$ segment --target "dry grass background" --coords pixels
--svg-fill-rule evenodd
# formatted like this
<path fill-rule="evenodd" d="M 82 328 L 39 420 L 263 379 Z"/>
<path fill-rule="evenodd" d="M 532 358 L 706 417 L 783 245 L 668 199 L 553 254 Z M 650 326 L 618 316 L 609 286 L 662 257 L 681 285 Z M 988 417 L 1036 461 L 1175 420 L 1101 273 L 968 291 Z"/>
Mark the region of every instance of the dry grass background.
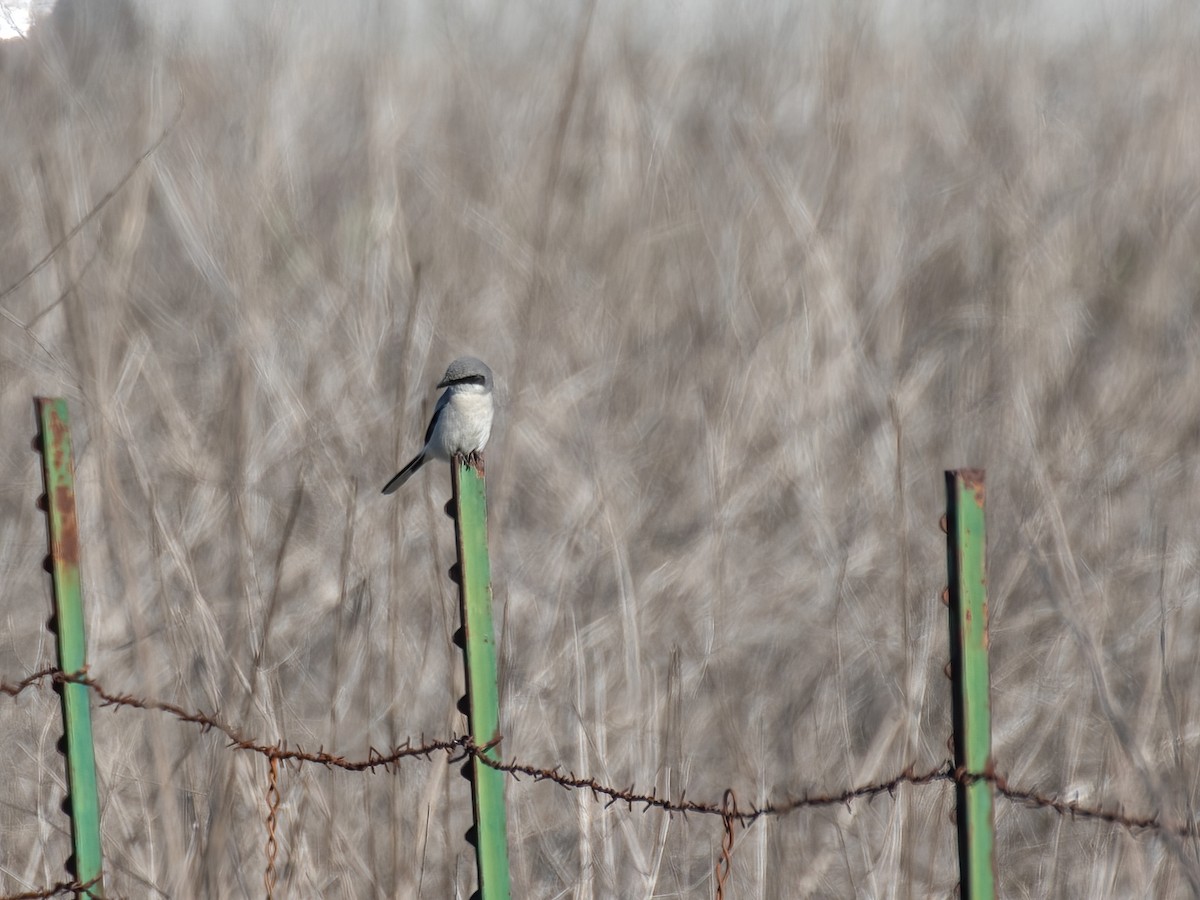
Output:
<path fill-rule="evenodd" d="M 65 393 L 74 412 L 92 671 L 110 687 L 212 710 L 256 736 L 358 755 L 417 736 L 460 732 L 451 526 L 441 513 L 449 474 L 431 469 L 394 498 L 377 491 L 417 444 L 444 364 L 465 351 L 488 360 L 504 385 L 504 416 L 488 452 L 494 574 L 499 609 L 506 756 L 713 801 L 732 785 L 743 803 L 873 781 L 947 756 L 942 469 L 968 464 L 988 467 L 996 761 L 1015 784 L 1189 822 L 1200 779 L 1200 548 L 1196 536 L 1200 433 L 1200 24 L 1187 4 L 1053 34 L 1016 14 L 928 9 L 898 25 L 867 6 L 771 5 L 734 11 L 543 3 L 417 10 L 361 2 L 334 19 L 313 3 L 198 8 L 91 5 L 0 51 L 0 288 L 17 281 L 106 195 L 168 126 L 168 137 L 86 227 L 0 304 L 0 380 L 6 438 L 0 472 L 1 674 L 8 680 L 52 662 L 31 396 Z M 95 721 L 110 888 L 123 897 L 238 897 L 262 894 L 264 761 L 159 715 L 102 710 Z M 284 775 L 280 895 L 291 897 L 463 897 L 474 888 L 466 782 L 440 759 L 369 776 L 308 769 Z M 734 897 L 946 897 L 956 884 L 951 787 L 939 784 L 847 807 L 761 821 L 738 836 Z M 546 785 L 509 782 L 516 897 L 711 897 L 719 821 L 633 813 Z M 1001 886 L 1007 897 L 1193 897 L 1200 889 L 1197 846 L 998 803 Z M 68 848 L 54 695 L 45 691 L 0 704 L 2 891 L 58 881 Z"/>

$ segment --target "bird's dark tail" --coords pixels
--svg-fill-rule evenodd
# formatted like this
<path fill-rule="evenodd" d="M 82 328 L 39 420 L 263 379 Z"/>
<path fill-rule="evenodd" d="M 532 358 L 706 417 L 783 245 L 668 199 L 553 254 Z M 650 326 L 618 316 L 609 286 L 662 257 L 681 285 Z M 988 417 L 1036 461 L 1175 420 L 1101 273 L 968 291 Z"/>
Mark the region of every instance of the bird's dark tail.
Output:
<path fill-rule="evenodd" d="M 411 461 L 385 485 L 382 491 L 383 494 L 391 494 L 404 484 L 426 461 L 425 453 L 421 453 Z"/>

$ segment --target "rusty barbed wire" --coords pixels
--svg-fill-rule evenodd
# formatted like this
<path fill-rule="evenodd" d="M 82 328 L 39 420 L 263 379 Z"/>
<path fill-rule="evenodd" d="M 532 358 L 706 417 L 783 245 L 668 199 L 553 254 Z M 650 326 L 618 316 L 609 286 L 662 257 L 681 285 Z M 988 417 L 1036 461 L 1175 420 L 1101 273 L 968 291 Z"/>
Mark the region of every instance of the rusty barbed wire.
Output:
<path fill-rule="evenodd" d="M 266 826 L 267 830 L 266 853 L 267 862 L 264 877 L 264 883 L 267 900 L 272 900 L 276 883 L 276 859 L 278 848 L 276 832 L 278 813 L 281 797 L 278 789 L 279 767 L 279 760 L 271 756 L 269 763 L 268 787 L 266 793 L 267 809 Z"/>
<path fill-rule="evenodd" d="M 31 674 L 15 684 L 0 682 L 0 692 L 8 695 L 14 698 L 27 689 L 34 686 L 47 678 L 57 675 L 61 671 L 56 667 L 47 667 Z"/>
<path fill-rule="evenodd" d="M 41 900 L 58 896 L 73 895 L 78 895 L 101 881 L 99 876 L 86 882 L 75 881 L 71 882 L 59 882 L 48 888 L 15 894 L 11 894 L 0 896 L 0 900 Z"/>
<path fill-rule="evenodd" d="M 722 803 L 723 810 L 722 814 L 723 830 L 721 856 L 715 867 L 716 890 L 715 895 L 716 900 L 724 900 L 726 883 L 731 873 L 732 867 L 732 854 L 736 824 L 737 806 L 735 792 L 731 789 L 726 789 Z"/>
<path fill-rule="evenodd" d="M 727 810 L 721 803 L 687 800 L 685 790 L 678 800 L 658 796 L 656 792 L 638 793 L 634 785 L 627 789 L 619 789 L 599 782 L 592 778 L 577 776 L 573 772 L 563 773 L 561 767 L 543 768 L 515 761 L 505 762 L 492 759 L 482 752 L 489 748 L 476 746 L 468 739 L 463 739 L 464 752 L 477 756 L 488 766 L 512 775 L 516 781 L 523 775 L 538 781 L 551 781 L 565 788 L 590 791 L 598 799 L 607 797 L 606 808 L 618 803 L 626 804 L 631 811 L 634 806 L 643 806 L 643 812 L 653 809 L 685 815 L 691 813 L 724 817 L 728 815 L 744 828 L 763 816 L 782 816 L 800 809 L 830 806 L 850 806 L 855 800 L 872 798 L 885 793 L 892 794 L 902 785 L 923 785 L 938 781 L 954 781 L 953 766 L 948 761 L 926 772 L 918 773 L 910 766 L 893 778 L 860 786 L 833 794 L 814 794 L 768 803 L 745 810 Z"/>
<path fill-rule="evenodd" d="M 1075 801 L 1066 801 L 1052 794 L 1045 794 L 1034 790 L 1011 787 L 1003 776 L 994 774 L 990 776 L 963 776 L 963 780 L 978 780 L 982 778 L 991 782 L 999 794 L 1015 804 L 1031 808 L 1049 809 L 1059 814 L 1076 819 L 1089 820 L 1118 825 L 1133 831 L 1150 831 L 1182 838 L 1192 838 L 1200 835 L 1200 830 L 1195 822 L 1180 824 L 1163 823 L 1157 813 L 1151 816 L 1129 816 L 1120 811 L 1082 805 Z"/>
<path fill-rule="evenodd" d="M 1000 795 L 1018 805 L 1051 810 L 1061 815 L 1117 825 L 1135 831 L 1148 831 L 1182 837 L 1196 837 L 1200 832 L 1196 824 L 1163 823 L 1160 813 L 1147 816 L 1129 816 L 1122 811 L 1066 801 L 1055 795 L 1010 785 L 1005 777 L 997 773 L 971 774 L 956 769 L 950 761 L 920 772 L 912 764 L 893 777 L 828 794 L 807 794 L 729 811 L 719 803 L 688 800 L 684 790 L 676 800 L 658 796 L 656 791 L 638 792 L 633 784 L 624 790 L 569 771 L 564 773 L 561 766 L 546 768 L 514 760 L 505 763 L 486 754 L 500 741 L 478 746 L 467 736 L 403 743 L 385 754 L 371 747 L 366 759 L 352 760 L 323 750 L 309 751 L 279 743 L 270 745 L 245 736 L 238 729 L 212 716 L 162 701 L 111 692 L 85 672 L 65 673 L 55 667 L 36 671 L 15 684 L 0 682 L 0 693 L 13 697 L 46 680 L 84 684 L 97 695 L 102 705 L 159 711 L 207 730 L 220 731 L 229 741 L 230 748 L 260 753 L 270 759 L 298 764 L 309 763 L 350 771 L 391 770 L 402 758 L 431 758 L 436 752 L 446 752 L 451 763 L 468 756 L 477 756 L 485 765 L 506 773 L 518 781 L 524 776 L 537 781 L 550 781 L 566 789 L 589 791 L 607 807 L 620 803 L 630 808 L 657 809 L 672 814 L 730 815 L 742 828 L 765 816 L 783 816 L 801 809 L 850 805 L 857 800 L 869 800 L 884 793 L 892 795 L 903 785 L 922 786 L 937 782 L 969 784 L 979 780 L 991 781 Z"/>
<path fill-rule="evenodd" d="M 284 762 L 309 763 L 351 771 L 383 769 L 387 771 L 402 759 L 413 757 L 428 757 L 437 752 L 452 753 L 461 749 L 467 739 L 462 737 L 428 740 L 423 737 L 414 745 L 410 739 L 383 754 L 371 746 L 365 759 L 353 760 L 323 750 L 307 751 L 300 746 L 290 747 L 284 744 L 267 744 L 246 736 L 236 728 L 203 711 L 190 711 L 169 702 L 110 692 L 85 672 L 66 673 L 57 668 L 47 668 L 34 673 L 14 685 L 0 681 L 0 692 L 13 697 L 47 679 L 57 684 L 70 682 L 85 685 L 100 699 L 100 706 L 123 707 L 164 712 L 181 721 L 200 726 L 202 732 L 216 731 L 228 738 L 231 749 L 250 751 Z"/>

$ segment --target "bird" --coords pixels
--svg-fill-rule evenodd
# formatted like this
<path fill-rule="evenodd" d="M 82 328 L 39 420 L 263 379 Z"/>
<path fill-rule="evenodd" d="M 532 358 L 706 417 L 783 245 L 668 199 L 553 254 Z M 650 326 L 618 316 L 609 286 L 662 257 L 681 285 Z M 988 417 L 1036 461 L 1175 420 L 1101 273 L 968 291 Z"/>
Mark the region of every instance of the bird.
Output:
<path fill-rule="evenodd" d="M 383 494 L 391 494 L 403 485 L 430 459 L 449 460 L 461 453 L 471 464 L 477 464 L 490 435 L 494 410 L 493 392 L 494 378 L 491 368 L 475 357 L 465 356 L 452 361 L 437 387 L 446 389 L 438 399 L 425 434 L 425 443 L 421 452 L 403 467 L 382 489 Z"/>

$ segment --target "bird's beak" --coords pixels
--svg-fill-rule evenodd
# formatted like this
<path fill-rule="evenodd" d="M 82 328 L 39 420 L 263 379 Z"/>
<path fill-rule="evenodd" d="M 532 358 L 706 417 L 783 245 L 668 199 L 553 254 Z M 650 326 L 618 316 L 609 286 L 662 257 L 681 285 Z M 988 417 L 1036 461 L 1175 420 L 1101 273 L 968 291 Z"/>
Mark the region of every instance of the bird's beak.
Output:
<path fill-rule="evenodd" d="M 444 379 L 437 385 L 437 389 L 441 389 L 449 386 L 450 382 L 446 379 Z"/>

